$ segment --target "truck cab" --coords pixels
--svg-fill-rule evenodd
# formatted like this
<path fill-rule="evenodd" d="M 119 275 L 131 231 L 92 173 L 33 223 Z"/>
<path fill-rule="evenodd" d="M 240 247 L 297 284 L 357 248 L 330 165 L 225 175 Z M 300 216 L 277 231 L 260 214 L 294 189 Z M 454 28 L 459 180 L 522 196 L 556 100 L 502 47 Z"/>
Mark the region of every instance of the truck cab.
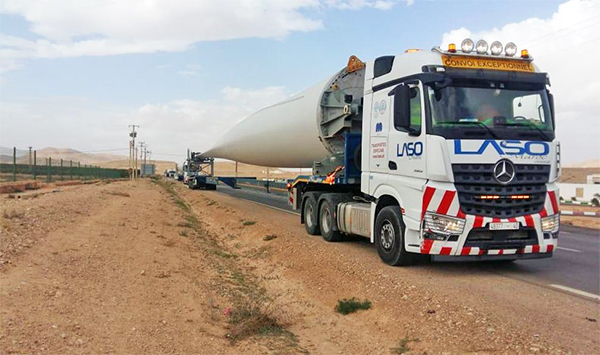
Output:
<path fill-rule="evenodd" d="M 526 52 L 521 58 L 496 55 L 461 53 L 434 48 L 431 52 L 413 51 L 399 56 L 380 58 L 367 65 L 363 122 L 363 142 L 362 163 L 361 191 L 375 199 L 372 213 L 380 211 L 384 205 L 397 203 L 401 208 L 404 252 L 433 255 L 435 259 L 502 259 L 550 257 L 557 243 L 559 218 L 557 180 L 560 175 L 559 154 L 560 144 L 555 140 L 553 102 L 547 74 L 540 72 Z M 389 230 L 392 220 L 378 221 L 374 214 L 371 234 L 377 243 L 391 246 Z"/>
<path fill-rule="evenodd" d="M 436 46 L 431 51 L 411 50 L 399 55 L 381 57 L 363 66 L 364 86 L 360 104 L 361 137 L 360 184 L 344 183 L 334 178 L 327 180 L 329 187 L 318 185 L 315 177 L 297 179 L 290 188 L 290 202 L 302 210 L 302 220 L 310 234 L 320 231 L 327 240 L 327 234 L 356 234 L 371 238 L 384 262 L 393 265 L 411 264 L 418 255 L 429 255 L 434 260 L 509 260 L 550 257 L 557 245 L 559 225 L 558 188 L 556 182 L 560 175 L 560 145 L 555 136 L 555 117 L 549 77 L 533 64 L 533 59 L 525 49 L 518 57 L 516 46 L 510 42 L 505 48 L 498 42 L 493 43 L 489 52 L 487 42 L 465 39 L 459 51 L 453 43 L 446 51 Z M 322 200 L 329 206 L 328 217 L 322 216 Z"/>

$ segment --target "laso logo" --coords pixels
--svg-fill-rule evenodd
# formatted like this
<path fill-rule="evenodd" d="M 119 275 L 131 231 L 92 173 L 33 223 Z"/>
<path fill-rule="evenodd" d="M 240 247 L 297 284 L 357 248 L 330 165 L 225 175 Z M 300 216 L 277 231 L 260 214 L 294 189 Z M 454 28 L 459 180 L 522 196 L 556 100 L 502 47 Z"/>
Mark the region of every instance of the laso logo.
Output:
<path fill-rule="evenodd" d="M 422 142 L 407 142 L 402 145 L 402 149 L 400 149 L 400 144 L 397 144 L 397 155 L 398 157 L 409 156 L 409 157 L 414 156 L 421 156 L 423 152 L 423 146 Z"/>
<path fill-rule="evenodd" d="M 548 143 L 539 141 L 530 141 L 524 142 L 517 140 L 496 141 L 494 140 L 484 140 L 478 148 L 473 150 L 463 149 L 461 140 L 454 140 L 454 153 L 460 155 L 481 155 L 491 146 L 499 155 L 520 155 L 543 156 L 548 155 L 550 148 Z"/>
<path fill-rule="evenodd" d="M 383 130 L 383 126 L 381 122 L 377 122 L 379 123 L 376 123 L 375 128 L 375 132 L 382 132 Z"/>

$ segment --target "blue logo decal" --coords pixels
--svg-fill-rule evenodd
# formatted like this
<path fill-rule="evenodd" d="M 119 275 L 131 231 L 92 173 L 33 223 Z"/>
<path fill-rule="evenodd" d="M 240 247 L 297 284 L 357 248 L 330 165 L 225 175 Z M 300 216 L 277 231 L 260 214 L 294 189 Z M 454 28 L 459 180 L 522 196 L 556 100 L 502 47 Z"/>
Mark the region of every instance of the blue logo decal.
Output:
<path fill-rule="evenodd" d="M 383 131 L 383 126 L 381 122 L 377 122 L 379 123 L 376 123 L 375 128 L 375 132 L 379 132 Z"/>
<path fill-rule="evenodd" d="M 477 150 L 463 150 L 461 140 L 454 140 L 454 152 L 458 155 L 482 155 L 490 146 L 500 155 L 520 155 L 543 156 L 548 155 L 550 151 L 549 143 L 538 141 L 530 141 L 524 142 L 517 140 L 507 140 L 498 142 L 494 140 L 484 140 L 481 145 Z"/>
<path fill-rule="evenodd" d="M 415 156 L 421 156 L 423 152 L 423 146 L 422 142 L 417 141 L 419 142 L 408 142 L 403 144 L 402 149 L 400 149 L 400 145 L 398 143 L 397 146 L 397 157 L 410 156 L 408 157 Z"/>

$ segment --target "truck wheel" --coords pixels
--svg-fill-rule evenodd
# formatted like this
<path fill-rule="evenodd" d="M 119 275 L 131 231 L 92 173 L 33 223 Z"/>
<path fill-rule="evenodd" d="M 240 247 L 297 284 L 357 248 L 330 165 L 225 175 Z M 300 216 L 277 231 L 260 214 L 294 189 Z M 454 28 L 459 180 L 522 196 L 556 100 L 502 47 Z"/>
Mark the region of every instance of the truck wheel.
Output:
<path fill-rule="evenodd" d="M 341 240 L 343 235 L 338 231 L 334 230 L 334 226 L 337 224 L 336 220 L 334 216 L 334 212 L 332 204 L 328 200 L 324 200 L 321 204 L 319 216 L 320 218 L 320 224 L 321 234 L 326 241 L 331 242 L 336 242 Z"/>
<path fill-rule="evenodd" d="M 387 206 L 382 209 L 376 217 L 375 228 L 375 241 L 380 258 L 387 264 L 392 266 L 405 265 L 409 265 L 415 262 L 416 256 L 406 251 L 404 244 L 404 234 L 405 226 L 401 218 L 401 211 L 399 206 Z"/>
<path fill-rule="evenodd" d="M 319 235 L 320 231 L 318 223 L 317 210 L 317 202 L 315 197 L 311 194 L 307 194 L 305 198 L 304 206 L 303 210 L 304 220 L 305 229 L 309 235 Z"/>

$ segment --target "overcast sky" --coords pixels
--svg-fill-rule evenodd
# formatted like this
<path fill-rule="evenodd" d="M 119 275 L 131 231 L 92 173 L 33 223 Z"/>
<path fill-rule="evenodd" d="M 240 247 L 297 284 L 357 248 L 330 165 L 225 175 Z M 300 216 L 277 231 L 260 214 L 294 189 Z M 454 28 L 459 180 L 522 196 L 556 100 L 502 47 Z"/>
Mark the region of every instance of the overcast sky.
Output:
<path fill-rule="evenodd" d="M 464 38 L 509 41 L 528 49 L 541 69 L 550 73 L 557 111 L 557 133 L 562 142 L 565 162 L 570 163 L 600 158 L 600 76 L 597 63 L 600 59 L 600 1 L 481 1 L 307 0 L 181 0 L 149 1 L 87 0 L 55 1 L 3 0 L 0 4 L 0 145 L 24 149 L 28 146 L 71 148 L 83 151 L 113 150 L 118 154 L 127 154 L 128 124 L 140 124 L 139 138 L 148 143 L 156 159 L 183 160 L 187 148 L 203 151 L 233 125 L 254 111 L 304 89 L 341 69 L 352 53 L 365 60 L 414 48 L 426 49 L 453 41 L 459 43 Z"/>

